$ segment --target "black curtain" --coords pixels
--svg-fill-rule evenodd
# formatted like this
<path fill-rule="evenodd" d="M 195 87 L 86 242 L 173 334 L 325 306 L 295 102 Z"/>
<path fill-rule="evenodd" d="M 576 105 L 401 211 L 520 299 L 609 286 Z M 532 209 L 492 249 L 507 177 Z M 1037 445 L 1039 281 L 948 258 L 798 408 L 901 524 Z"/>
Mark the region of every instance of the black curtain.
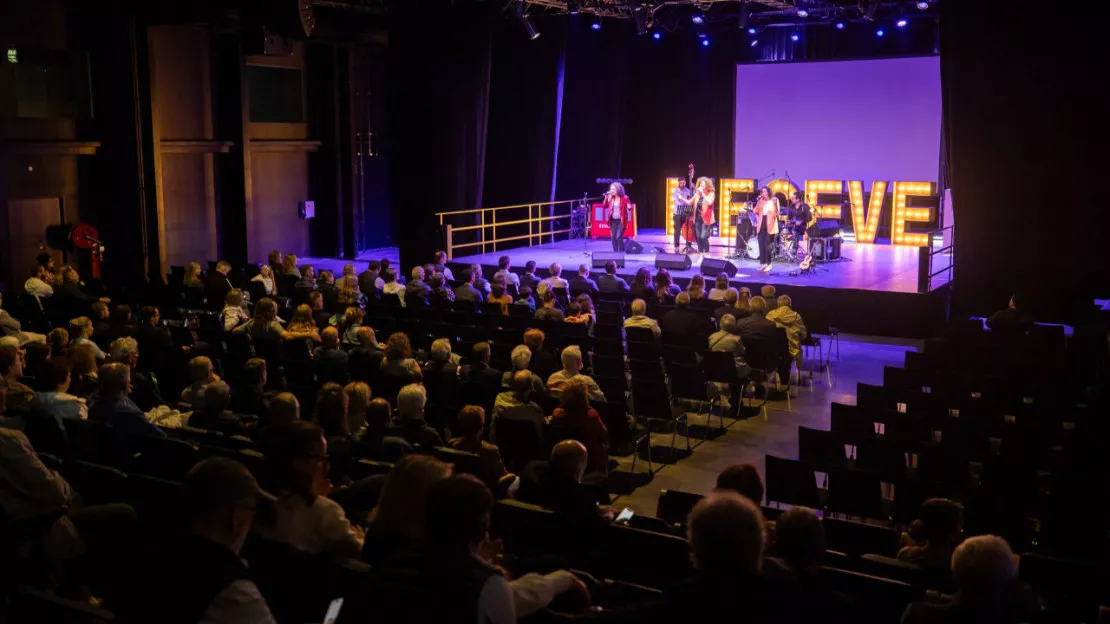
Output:
<path fill-rule="evenodd" d="M 1092 296 L 1110 291 L 1110 265 L 1100 254 L 1110 228 L 1106 196 L 1094 186 L 1110 169 L 1106 147 L 1110 142 L 1106 119 L 1110 94 L 1099 85 L 1108 68 L 1105 43 L 1094 36 L 1067 36 L 1067 45 L 1055 45 L 1048 38 L 1073 31 L 1078 17 L 1073 8 L 1052 3 L 1041 4 L 1037 11 L 992 10 L 988 3 L 946 2 L 942 7 L 942 81 L 945 127 L 955 223 L 955 283 L 954 312 L 984 313 L 1005 306 L 1011 292 L 1023 292 L 1034 302 L 1034 312 L 1040 320 L 1076 320 L 1089 311 Z M 1084 7 L 1084 22 L 1101 23 L 1087 11 L 1106 14 L 1106 7 Z"/>

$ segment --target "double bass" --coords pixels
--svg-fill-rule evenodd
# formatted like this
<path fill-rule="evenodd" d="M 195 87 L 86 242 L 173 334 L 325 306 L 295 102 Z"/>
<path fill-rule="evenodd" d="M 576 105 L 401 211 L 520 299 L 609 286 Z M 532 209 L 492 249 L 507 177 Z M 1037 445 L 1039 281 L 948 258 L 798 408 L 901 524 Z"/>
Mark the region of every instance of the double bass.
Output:
<path fill-rule="evenodd" d="M 694 226 L 694 209 L 693 205 L 687 205 L 684 210 L 685 219 L 682 228 L 681 234 L 688 244 L 696 244 L 696 238 Z"/>

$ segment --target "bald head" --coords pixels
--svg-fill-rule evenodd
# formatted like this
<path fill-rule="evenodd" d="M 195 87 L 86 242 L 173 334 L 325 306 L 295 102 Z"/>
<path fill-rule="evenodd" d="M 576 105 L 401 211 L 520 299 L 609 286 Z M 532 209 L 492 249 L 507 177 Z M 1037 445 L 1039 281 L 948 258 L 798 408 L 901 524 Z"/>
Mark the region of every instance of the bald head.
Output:
<path fill-rule="evenodd" d="M 761 289 L 761 293 L 762 297 L 766 300 L 772 300 L 775 298 L 776 288 L 772 285 L 764 285 Z"/>
<path fill-rule="evenodd" d="M 333 327 L 326 327 L 321 333 L 321 340 L 325 348 L 337 348 L 339 343 L 339 334 L 337 328 Z"/>
<path fill-rule="evenodd" d="M 359 326 L 359 328 L 356 333 L 360 346 L 365 347 L 371 347 L 376 346 L 377 342 L 375 333 L 373 328 L 367 325 Z"/>
<path fill-rule="evenodd" d="M 555 445 L 552 450 L 549 463 L 549 470 L 555 475 L 570 478 L 579 483 L 586 469 L 588 458 L 588 452 L 585 446 L 576 440 L 563 440 Z"/>
<path fill-rule="evenodd" d="M 763 553 L 764 524 L 762 514 L 758 506 L 749 499 L 731 491 L 717 491 L 702 499 L 691 512 L 688 518 L 688 537 L 696 568 L 707 574 L 742 575 L 752 575 L 760 572 Z"/>
<path fill-rule="evenodd" d="M 532 373 L 528 370 L 518 370 L 513 375 L 511 381 L 511 386 L 515 396 L 521 401 L 525 401 L 529 398 L 533 388 L 532 379 Z"/>

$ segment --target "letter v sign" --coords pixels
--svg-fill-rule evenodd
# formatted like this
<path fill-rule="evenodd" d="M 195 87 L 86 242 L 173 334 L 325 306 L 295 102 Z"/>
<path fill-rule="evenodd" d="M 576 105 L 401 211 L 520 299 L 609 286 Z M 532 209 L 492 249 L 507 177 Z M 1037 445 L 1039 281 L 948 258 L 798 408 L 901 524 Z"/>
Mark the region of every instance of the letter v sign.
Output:
<path fill-rule="evenodd" d="M 866 213 L 866 220 L 864 210 L 864 198 L 862 188 L 862 181 L 849 180 L 849 192 L 853 224 L 856 243 L 874 243 L 877 227 L 881 213 L 882 204 L 886 193 L 887 181 L 873 181 L 869 204 Z"/>

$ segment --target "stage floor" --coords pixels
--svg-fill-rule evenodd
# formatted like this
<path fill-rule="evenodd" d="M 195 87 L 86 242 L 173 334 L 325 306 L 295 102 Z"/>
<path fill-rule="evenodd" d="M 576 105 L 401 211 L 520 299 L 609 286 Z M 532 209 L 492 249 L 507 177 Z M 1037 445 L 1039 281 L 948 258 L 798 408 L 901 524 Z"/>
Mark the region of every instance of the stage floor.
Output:
<path fill-rule="evenodd" d="M 791 276 L 789 272 L 796 271 L 797 263 L 775 262 L 771 273 L 760 273 L 758 261 L 745 258 L 733 261 L 739 269 L 734 281 L 777 285 L 804 286 L 889 292 L 916 293 L 918 274 L 918 248 L 887 245 L 859 245 L 843 242 L 841 261 L 816 264 L 820 268 L 815 273 Z M 519 267 L 529 260 L 533 260 L 543 269 L 555 261 L 562 265 L 566 276 L 576 271 L 579 264 L 590 262 L 589 252 L 612 250 L 609 239 L 586 240 L 578 239 L 482 254 L 455 257 L 452 263 L 475 263 L 487 266 L 496 266 L 500 255 L 509 255 L 513 260 L 514 267 Z M 643 230 L 636 239 L 644 248 L 644 254 L 626 254 L 626 266 L 618 272 L 622 275 L 631 275 L 644 266 L 654 269 L 655 245 L 669 252 L 672 241 L 660 230 Z M 690 270 L 671 270 L 672 277 L 688 278 L 700 272 L 701 255 L 691 254 L 692 266 Z M 713 238 L 711 242 L 711 257 L 724 258 L 728 252 L 722 239 Z M 941 284 L 934 278 L 933 288 Z"/>

